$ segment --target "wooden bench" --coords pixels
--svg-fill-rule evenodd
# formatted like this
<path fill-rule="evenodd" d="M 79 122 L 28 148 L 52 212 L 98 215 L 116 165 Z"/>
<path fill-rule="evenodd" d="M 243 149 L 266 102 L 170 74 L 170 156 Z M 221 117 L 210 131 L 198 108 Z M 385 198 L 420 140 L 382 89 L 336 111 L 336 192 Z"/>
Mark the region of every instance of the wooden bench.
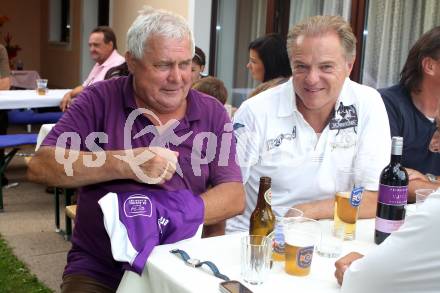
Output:
<path fill-rule="evenodd" d="M 66 225 L 65 236 L 64 234 L 65 239 L 69 241 L 71 237 L 72 233 L 72 223 L 74 220 L 76 216 L 76 211 L 77 205 L 66 205 L 65 210 L 65 217 Z"/>
<path fill-rule="evenodd" d="M 70 206 L 66 206 L 65 209 L 66 216 L 70 218 L 72 220 L 74 220 L 76 216 L 76 211 L 77 205 L 68 205 Z"/>

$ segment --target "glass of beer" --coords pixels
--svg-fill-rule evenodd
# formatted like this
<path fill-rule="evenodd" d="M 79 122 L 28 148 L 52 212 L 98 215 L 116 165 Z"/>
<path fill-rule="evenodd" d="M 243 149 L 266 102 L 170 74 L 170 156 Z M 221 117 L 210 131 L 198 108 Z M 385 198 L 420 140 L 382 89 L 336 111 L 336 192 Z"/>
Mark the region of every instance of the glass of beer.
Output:
<path fill-rule="evenodd" d="M 37 87 L 36 90 L 38 95 L 45 95 L 47 92 L 47 86 L 48 80 L 46 79 L 36 79 L 36 83 Z"/>
<path fill-rule="evenodd" d="M 284 229 L 284 222 L 291 218 L 299 217 L 303 216 L 303 212 L 299 209 L 283 206 L 272 206 L 272 210 L 275 215 L 275 228 L 271 235 L 270 235 L 273 240 L 273 246 L 272 261 L 285 261 L 285 252 Z"/>
<path fill-rule="evenodd" d="M 334 219 L 334 231 L 339 231 L 343 225 L 344 235 L 344 240 L 355 240 L 356 224 L 360 204 L 362 197 L 363 189 L 360 185 L 360 171 L 353 168 L 342 168 L 337 170 L 335 180 L 335 186 Z"/>
<path fill-rule="evenodd" d="M 321 237 L 321 232 L 319 223 L 315 220 L 303 217 L 288 218 L 284 222 L 285 252 L 285 270 L 287 274 L 298 276 L 307 276 L 310 272 L 311 265 L 315 246 Z"/>

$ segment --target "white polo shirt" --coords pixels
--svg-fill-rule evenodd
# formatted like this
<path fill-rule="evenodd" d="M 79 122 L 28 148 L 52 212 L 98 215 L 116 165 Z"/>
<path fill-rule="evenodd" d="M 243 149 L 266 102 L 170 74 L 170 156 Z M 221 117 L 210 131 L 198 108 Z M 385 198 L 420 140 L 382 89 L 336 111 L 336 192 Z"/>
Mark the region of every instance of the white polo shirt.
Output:
<path fill-rule="evenodd" d="M 347 78 L 335 107 L 335 114 L 321 134 L 317 135 L 298 110 L 295 101 L 292 80 L 264 92 L 244 102 L 234 116 L 234 132 L 237 138 L 237 152 L 246 192 L 246 208 L 244 213 L 227 221 L 226 233 L 248 230 L 250 216 L 256 205 L 260 176 L 268 176 L 272 178 L 272 206 L 292 206 L 311 201 L 331 198 L 335 195 L 334 179 L 337 168 L 353 166 L 362 170 L 363 186 L 368 190 L 377 191 L 380 173 L 390 160 L 391 143 L 388 117 L 380 94 L 372 88 L 355 83 Z"/>
<path fill-rule="evenodd" d="M 440 191 L 430 195 L 426 201 L 418 207 L 416 212 L 407 217 L 404 224 L 398 230 L 394 232 L 382 243 L 364 257 L 352 263 L 344 274 L 341 292 L 346 293 L 354 292 L 359 293 L 367 293 L 371 292 L 380 293 L 394 292 L 405 293 L 440 293 L 440 233 L 438 233 L 440 224 Z"/>

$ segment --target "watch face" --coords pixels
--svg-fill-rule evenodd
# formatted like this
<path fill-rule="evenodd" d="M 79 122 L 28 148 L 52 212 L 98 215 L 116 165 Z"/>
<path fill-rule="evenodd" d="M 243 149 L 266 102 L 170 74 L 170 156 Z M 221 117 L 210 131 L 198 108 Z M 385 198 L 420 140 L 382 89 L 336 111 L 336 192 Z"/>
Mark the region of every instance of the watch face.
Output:
<path fill-rule="evenodd" d="M 192 258 L 191 258 L 187 260 L 187 263 L 192 266 L 194 267 L 200 263 L 200 260 Z"/>
<path fill-rule="evenodd" d="M 430 182 L 434 182 L 438 180 L 437 179 L 435 175 L 428 173 L 427 172 L 426 176 Z"/>

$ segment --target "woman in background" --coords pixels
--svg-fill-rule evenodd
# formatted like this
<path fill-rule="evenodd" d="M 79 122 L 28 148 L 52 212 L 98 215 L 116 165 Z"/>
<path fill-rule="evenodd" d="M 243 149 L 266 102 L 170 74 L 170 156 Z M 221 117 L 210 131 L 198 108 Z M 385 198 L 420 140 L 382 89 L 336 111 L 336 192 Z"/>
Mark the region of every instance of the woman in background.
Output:
<path fill-rule="evenodd" d="M 252 41 L 249 45 L 249 62 L 246 67 L 248 68 L 254 80 L 261 82 L 266 82 L 272 79 L 280 77 L 290 77 L 292 74 L 286 48 L 286 41 L 278 34 L 269 34 Z"/>
<path fill-rule="evenodd" d="M 196 45 L 195 50 L 195 54 L 192 60 L 192 67 L 191 65 L 192 73 L 192 82 L 194 83 L 199 80 L 202 76 L 202 72 L 203 72 L 205 67 L 206 61 L 205 53 L 198 47 Z"/>

